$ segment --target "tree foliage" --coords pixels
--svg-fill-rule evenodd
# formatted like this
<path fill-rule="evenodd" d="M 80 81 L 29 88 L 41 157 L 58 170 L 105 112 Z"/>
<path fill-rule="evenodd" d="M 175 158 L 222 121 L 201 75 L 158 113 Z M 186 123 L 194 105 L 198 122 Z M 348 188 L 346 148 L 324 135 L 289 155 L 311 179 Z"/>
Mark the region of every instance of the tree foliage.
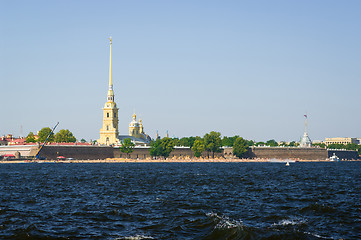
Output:
<path fill-rule="evenodd" d="M 359 156 L 361 153 L 361 145 L 358 145 L 353 143 L 349 143 L 345 145 L 343 144 L 330 144 L 326 147 L 329 149 L 340 149 L 353 150 L 358 151 Z"/>
<path fill-rule="evenodd" d="M 212 156 L 214 159 L 214 153 L 219 152 L 221 152 L 222 142 L 221 137 L 221 133 L 213 131 L 212 131 L 209 133 L 205 134 L 204 139 L 205 150 L 211 152 L 212 152 Z"/>
<path fill-rule="evenodd" d="M 266 144 L 267 146 L 274 147 L 278 146 L 278 143 L 273 139 L 269 140 L 266 142 Z"/>
<path fill-rule="evenodd" d="M 233 147 L 234 141 L 240 136 L 236 135 L 232 137 L 230 137 L 224 136 L 222 139 L 222 146 Z"/>
<path fill-rule="evenodd" d="M 313 146 L 319 146 L 321 148 L 326 148 L 326 144 L 324 143 L 312 143 Z"/>
<path fill-rule="evenodd" d="M 200 139 L 201 139 L 201 138 L 197 136 L 198 137 L 194 137 L 193 136 L 189 137 L 184 137 L 180 139 L 179 138 L 178 145 L 179 146 L 183 146 L 192 148 L 193 145 L 195 140 Z"/>
<path fill-rule="evenodd" d="M 233 150 L 233 154 L 239 158 L 244 157 L 245 157 L 247 152 L 248 152 L 249 147 L 246 140 L 241 137 L 239 137 L 234 141 Z"/>
<path fill-rule="evenodd" d="M 38 136 L 38 140 L 36 141 L 40 142 L 44 142 L 48 136 L 51 132 L 52 130 L 48 127 L 44 127 L 46 128 L 43 128 L 39 131 Z M 54 134 L 50 134 L 52 135 L 48 138 L 48 142 L 54 142 L 55 139 Z"/>
<path fill-rule="evenodd" d="M 258 142 L 254 145 L 259 146 L 264 146 L 265 144 L 265 143 L 261 141 L 262 142 Z"/>
<path fill-rule="evenodd" d="M 156 157 L 161 156 L 162 150 L 161 144 L 161 140 L 159 138 L 155 140 L 154 140 L 151 142 L 149 152 L 152 157 Z"/>
<path fill-rule="evenodd" d="M 86 141 L 83 137 L 80 141 L 82 143 L 86 143 Z"/>
<path fill-rule="evenodd" d="M 58 143 L 65 143 L 72 142 L 76 142 L 76 138 L 74 137 L 72 132 L 71 132 L 67 129 L 62 129 L 57 133 L 56 133 L 55 137 L 55 141 Z"/>
<path fill-rule="evenodd" d="M 130 138 L 127 138 L 123 140 L 120 149 L 121 152 L 124 153 L 128 154 L 128 155 L 134 151 L 134 147 L 135 145 L 131 140 Z"/>
<path fill-rule="evenodd" d="M 251 140 L 246 140 L 248 146 L 254 146 L 255 145 L 255 141 Z"/>
<path fill-rule="evenodd" d="M 196 157 L 200 157 L 202 153 L 205 149 L 205 147 L 204 143 L 202 139 L 198 139 L 196 140 L 195 140 L 193 145 L 191 149 L 194 153 L 194 154 Z"/>
<path fill-rule="evenodd" d="M 149 151 L 151 156 L 155 157 L 162 156 L 166 158 L 168 157 L 173 150 L 175 145 L 173 139 L 167 137 L 163 137 L 165 138 L 154 140 L 156 141 L 152 141 L 151 144 Z"/>
<path fill-rule="evenodd" d="M 36 141 L 35 136 L 33 132 L 30 132 L 26 138 L 26 142 L 28 143 L 32 142 L 35 143 Z"/>
<path fill-rule="evenodd" d="M 174 144 L 173 140 L 170 138 L 166 137 L 161 139 L 161 150 L 162 148 L 161 156 L 165 157 L 166 158 L 168 157 L 173 150 L 175 145 Z"/>

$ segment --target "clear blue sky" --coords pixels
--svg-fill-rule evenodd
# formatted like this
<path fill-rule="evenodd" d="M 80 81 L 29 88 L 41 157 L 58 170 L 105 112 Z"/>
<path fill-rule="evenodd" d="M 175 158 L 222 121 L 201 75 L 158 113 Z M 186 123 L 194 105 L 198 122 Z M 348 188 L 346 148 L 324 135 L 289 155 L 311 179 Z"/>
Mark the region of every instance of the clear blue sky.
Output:
<path fill-rule="evenodd" d="M 239 135 L 249 139 L 260 141 L 271 139 L 282 140 L 299 140 L 304 130 L 304 113 L 308 113 L 309 133 L 312 140 L 328 137 L 361 137 L 361 1 L 267 1 L 165 1 L 4 1 L 0 2 L 0 79 L 1 99 L 0 135 L 11 133 L 18 136 L 23 125 L 23 136 L 60 121 L 59 129 L 70 129 L 78 139 L 98 139 L 102 121 L 102 108 L 105 102 L 108 87 L 109 35 L 113 37 L 113 77 L 115 96 L 119 109 L 119 134 L 127 134 L 133 111 L 142 117 L 146 132 L 154 137 L 157 129 L 163 137 L 168 129 L 170 136 L 178 137 L 202 135 L 213 130 L 218 131 L 227 136 Z"/>

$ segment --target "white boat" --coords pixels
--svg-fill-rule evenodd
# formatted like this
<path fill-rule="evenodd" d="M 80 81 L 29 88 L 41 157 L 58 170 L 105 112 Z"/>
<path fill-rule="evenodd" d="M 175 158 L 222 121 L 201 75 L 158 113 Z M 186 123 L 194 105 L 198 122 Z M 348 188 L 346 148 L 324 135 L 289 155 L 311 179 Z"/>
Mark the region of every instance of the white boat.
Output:
<path fill-rule="evenodd" d="M 333 154 L 334 155 L 330 157 L 330 161 L 340 161 L 339 157 L 336 156 L 334 152 Z"/>
<path fill-rule="evenodd" d="M 287 160 L 286 166 L 290 166 L 289 162 Z"/>

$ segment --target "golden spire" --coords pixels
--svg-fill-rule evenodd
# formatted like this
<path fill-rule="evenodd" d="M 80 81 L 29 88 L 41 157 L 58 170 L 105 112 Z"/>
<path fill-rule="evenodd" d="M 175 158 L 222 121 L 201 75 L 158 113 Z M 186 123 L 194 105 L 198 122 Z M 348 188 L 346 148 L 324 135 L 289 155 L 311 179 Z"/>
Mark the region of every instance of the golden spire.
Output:
<path fill-rule="evenodd" d="M 113 86 L 112 81 L 112 47 L 111 49 L 112 45 L 112 41 L 111 37 L 109 38 L 110 42 L 110 59 L 109 74 L 109 88 L 112 89 L 112 84 Z"/>
<path fill-rule="evenodd" d="M 109 74 L 109 84 L 108 97 L 108 101 L 113 102 L 114 100 L 114 96 L 112 80 L 112 47 L 111 49 L 112 45 L 112 41 L 111 37 L 109 38 L 110 42 L 110 57 Z"/>

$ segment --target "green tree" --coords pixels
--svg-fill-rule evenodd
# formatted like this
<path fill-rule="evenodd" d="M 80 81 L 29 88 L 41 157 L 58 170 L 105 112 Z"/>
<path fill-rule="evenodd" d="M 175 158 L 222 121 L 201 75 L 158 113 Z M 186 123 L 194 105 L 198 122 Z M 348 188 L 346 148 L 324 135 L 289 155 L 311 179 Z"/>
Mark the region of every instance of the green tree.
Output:
<path fill-rule="evenodd" d="M 347 147 L 343 144 L 330 144 L 326 147 L 329 149 L 344 149 Z"/>
<path fill-rule="evenodd" d="M 232 137 L 230 137 L 224 136 L 222 140 L 222 146 L 233 147 L 234 141 L 240 136 L 236 135 Z"/>
<path fill-rule="evenodd" d="M 272 140 L 268 140 L 266 143 L 267 146 L 274 147 L 278 146 L 278 144 L 273 138 Z"/>
<path fill-rule="evenodd" d="M 179 146 L 183 146 L 188 147 L 190 146 L 189 139 L 188 137 L 184 137 L 180 139 L 179 140 Z"/>
<path fill-rule="evenodd" d="M 168 157 L 173 150 L 175 145 L 174 146 L 174 142 L 171 138 L 165 137 L 161 139 L 161 156 L 162 156 L 166 158 Z"/>
<path fill-rule="evenodd" d="M 74 137 L 72 132 L 71 132 L 67 129 L 62 129 L 57 133 L 56 133 L 55 137 L 55 141 L 59 143 L 76 142 L 76 138 Z"/>
<path fill-rule="evenodd" d="M 358 145 L 357 150 L 359 155 L 361 155 L 361 145 Z"/>
<path fill-rule="evenodd" d="M 43 143 L 51 132 L 52 130 L 48 127 L 44 127 L 46 128 L 43 128 L 39 131 L 38 136 L 38 140 L 36 141 L 41 142 Z M 54 142 L 55 139 L 54 134 L 50 134 L 52 135 L 48 138 L 48 142 Z"/>
<path fill-rule="evenodd" d="M 133 152 L 134 151 L 134 147 L 135 145 L 131 140 L 130 138 L 127 138 L 123 140 L 120 149 L 121 152 L 124 153 L 128 154 L 128 156 L 129 158 L 129 154 Z"/>
<path fill-rule="evenodd" d="M 156 139 L 155 141 L 153 140 L 150 145 L 149 152 L 152 157 L 156 157 L 161 156 L 162 150 L 161 141 L 160 139 Z"/>
<path fill-rule="evenodd" d="M 249 147 L 246 140 L 241 137 L 239 137 L 234 141 L 233 148 L 233 154 L 239 158 L 244 157 L 245 157 L 247 152 L 248 152 Z"/>
<path fill-rule="evenodd" d="M 174 146 L 180 146 L 180 140 L 177 138 L 172 138 L 172 140 L 174 144 Z"/>
<path fill-rule="evenodd" d="M 82 143 L 86 143 L 86 141 L 83 137 L 80 141 Z"/>
<path fill-rule="evenodd" d="M 347 143 L 349 144 L 345 145 L 345 149 L 348 150 L 357 150 L 358 149 L 358 145 L 354 143 Z"/>
<path fill-rule="evenodd" d="M 30 132 L 26 138 L 26 142 L 28 143 L 32 142 L 35 143 L 36 141 L 35 136 L 33 132 Z"/>
<path fill-rule="evenodd" d="M 258 142 L 254 145 L 258 146 L 262 146 L 266 144 L 265 143 L 261 141 L 262 142 Z"/>
<path fill-rule="evenodd" d="M 165 137 L 164 138 L 155 140 L 156 141 L 152 141 L 151 144 L 149 151 L 151 156 L 155 157 L 162 156 L 165 158 L 167 158 L 173 150 L 175 145 L 174 146 L 174 142 L 171 138 Z"/>
<path fill-rule="evenodd" d="M 205 134 L 204 139 L 205 150 L 212 152 L 212 158 L 214 158 L 214 153 L 219 152 L 221 152 L 222 143 L 221 138 L 221 133 L 213 131 L 212 131 L 209 133 Z"/>
<path fill-rule="evenodd" d="M 254 146 L 255 145 L 255 141 L 251 140 L 245 140 L 247 141 L 247 145 L 250 146 Z"/>
<path fill-rule="evenodd" d="M 312 143 L 313 146 L 319 146 L 321 148 L 326 148 L 326 147 L 325 143 Z"/>
<path fill-rule="evenodd" d="M 291 141 L 288 145 L 289 147 L 293 147 L 298 146 L 298 143 L 294 142 L 296 141 Z"/>
<path fill-rule="evenodd" d="M 198 139 L 196 140 L 195 140 L 193 145 L 191 149 L 194 153 L 194 154 L 196 157 L 200 157 L 202 153 L 205 149 L 205 146 L 203 140 L 199 139 Z"/>

